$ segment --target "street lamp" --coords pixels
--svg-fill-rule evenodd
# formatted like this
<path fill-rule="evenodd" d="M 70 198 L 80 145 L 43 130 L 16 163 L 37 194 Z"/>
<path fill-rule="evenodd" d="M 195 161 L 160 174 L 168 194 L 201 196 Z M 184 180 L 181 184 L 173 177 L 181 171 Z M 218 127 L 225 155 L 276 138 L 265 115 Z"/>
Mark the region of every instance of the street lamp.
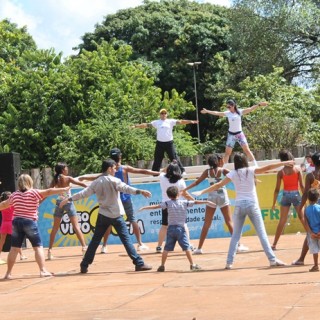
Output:
<path fill-rule="evenodd" d="M 198 142 L 200 145 L 200 135 L 199 118 L 198 107 L 197 94 L 196 77 L 196 73 L 195 71 L 201 63 L 202 62 L 187 62 L 188 65 L 193 67 L 194 83 L 195 102 L 196 107 L 196 111 L 197 129 Z"/>

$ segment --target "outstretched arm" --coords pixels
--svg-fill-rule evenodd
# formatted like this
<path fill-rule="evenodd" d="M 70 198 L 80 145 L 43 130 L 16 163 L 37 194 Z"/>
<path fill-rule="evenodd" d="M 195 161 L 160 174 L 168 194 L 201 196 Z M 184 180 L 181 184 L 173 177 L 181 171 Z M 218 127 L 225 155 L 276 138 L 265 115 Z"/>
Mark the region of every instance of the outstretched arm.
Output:
<path fill-rule="evenodd" d="M 224 178 L 224 179 L 217 183 L 212 185 L 209 187 L 205 189 L 198 191 L 192 192 L 195 196 L 199 196 L 203 194 L 218 190 L 219 189 L 224 186 L 230 182 L 231 182 L 231 179 L 227 177 Z"/>
<path fill-rule="evenodd" d="M 177 119 L 176 124 L 181 125 L 193 124 L 197 124 L 199 122 L 196 120 L 178 120 Z"/>
<path fill-rule="evenodd" d="M 124 166 L 127 172 L 135 174 L 139 174 L 150 175 L 157 176 L 161 173 L 157 171 L 152 171 L 152 170 L 136 168 L 129 166 L 125 165 L 127 166 Z"/>
<path fill-rule="evenodd" d="M 192 183 L 183 190 L 186 191 L 196 186 L 207 178 L 208 174 L 208 170 L 204 170 L 200 177 L 196 178 L 198 179 Z"/>
<path fill-rule="evenodd" d="M 42 197 L 45 198 L 52 195 L 61 194 L 70 190 L 70 186 L 62 188 L 51 188 L 43 190 L 37 189 L 39 190 L 37 190 Z"/>
<path fill-rule="evenodd" d="M 250 107 L 243 110 L 242 113 L 244 115 L 249 113 L 257 109 L 257 108 L 266 106 L 269 104 L 266 102 L 260 102 L 256 105 L 254 105 Z"/>
<path fill-rule="evenodd" d="M 150 123 L 143 123 L 139 124 L 136 124 L 131 126 L 131 128 L 140 128 L 144 129 L 142 128 L 152 127 L 152 124 Z"/>
<path fill-rule="evenodd" d="M 162 207 L 158 204 L 156 205 L 152 205 L 141 207 L 138 211 L 148 210 L 157 209 L 161 208 Z"/>
<path fill-rule="evenodd" d="M 212 207 L 215 207 L 216 205 L 214 202 L 206 200 L 195 200 L 195 204 L 205 204 Z"/>
<path fill-rule="evenodd" d="M 203 114 L 209 114 L 217 116 L 224 117 L 225 115 L 225 113 L 223 112 L 214 111 L 208 110 L 204 108 L 200 111 Z"/>
<path fill-rule="evenodd" d="M 85 188 L 87 187 L 87 185 L 79 180 L 80 179 L 76 179 L 72 177 L 69 177 L 71 183 L 73 183 L 73 184 L 81 186 Z"/>
<path fill-rule="evenodd" d="M 85 180 L 89 181 L 93 181 L 102 175 L 103 174 L 89 174 L 91 175 L 86 175 L 80 176 L 77 178 L 79 181 L 83 181 Z"/>
<path fill-rule="evenodd" d="M 268 165 L 261 167 L 259 167 L 255 168 L 255 173 L 257 174 L 261 174 L 267 171 L 269 171 L 277 168 L 283 166 L 287 165 L 290 166 L 294 166 L 294 162 L 293 160 L 289 160 L 289 161 L 276 162 L 276 163 Z"/>

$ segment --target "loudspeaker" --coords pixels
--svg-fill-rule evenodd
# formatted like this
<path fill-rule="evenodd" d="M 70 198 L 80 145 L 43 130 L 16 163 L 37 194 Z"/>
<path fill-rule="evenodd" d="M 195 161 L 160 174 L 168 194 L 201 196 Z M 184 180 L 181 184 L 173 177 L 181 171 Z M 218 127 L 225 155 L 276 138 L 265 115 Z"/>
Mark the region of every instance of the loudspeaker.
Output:
<path fill-rule="evenodd" d="M 21 170 L 20 154 L 18 153 L 0 153 L 0 192 L 6 191 L 10 191 L 13 192 L 17 190 L 17 183 Z"/>

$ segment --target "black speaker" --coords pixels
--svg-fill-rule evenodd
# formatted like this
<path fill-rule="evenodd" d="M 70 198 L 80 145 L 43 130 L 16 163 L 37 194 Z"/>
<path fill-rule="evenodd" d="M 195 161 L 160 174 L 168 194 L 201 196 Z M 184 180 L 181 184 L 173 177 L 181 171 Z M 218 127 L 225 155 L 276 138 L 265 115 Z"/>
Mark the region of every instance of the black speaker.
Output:
<path fill-rule="evenodd" d="M 0 192 L 6 191 L 10 191 L 13 192 L 17 190 L 17 183 L 21 170 L 20 154 L 18 153 L 0 153 Z"/>

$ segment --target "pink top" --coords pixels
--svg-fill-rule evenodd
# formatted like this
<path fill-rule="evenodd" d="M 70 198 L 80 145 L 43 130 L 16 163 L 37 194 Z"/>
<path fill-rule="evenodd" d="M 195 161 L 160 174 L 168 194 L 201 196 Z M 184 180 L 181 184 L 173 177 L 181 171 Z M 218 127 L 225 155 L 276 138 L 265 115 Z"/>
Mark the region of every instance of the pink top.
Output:
<path fill-rule="evenodd" d="M 18 191 L 17 191 L 12 194 L 9 199 L 9 203 L 14 206 L 14 218 L 19 217 L 28 219 L 33 220 L 38 220 L 38 214 L 37 210 L 40 202 L 43 198 L 38 191 L 39 190 L 34 189 L 30 189 L 24 192 Z"/>
<path fill-rule="evenodd" d="M 4 209 L 1 211 L 2 215 L 2 222 L 12 222 L 13 218 L 13 214 L 14 210 L 13 206 L 10 207 L 6 209 Z"/>

